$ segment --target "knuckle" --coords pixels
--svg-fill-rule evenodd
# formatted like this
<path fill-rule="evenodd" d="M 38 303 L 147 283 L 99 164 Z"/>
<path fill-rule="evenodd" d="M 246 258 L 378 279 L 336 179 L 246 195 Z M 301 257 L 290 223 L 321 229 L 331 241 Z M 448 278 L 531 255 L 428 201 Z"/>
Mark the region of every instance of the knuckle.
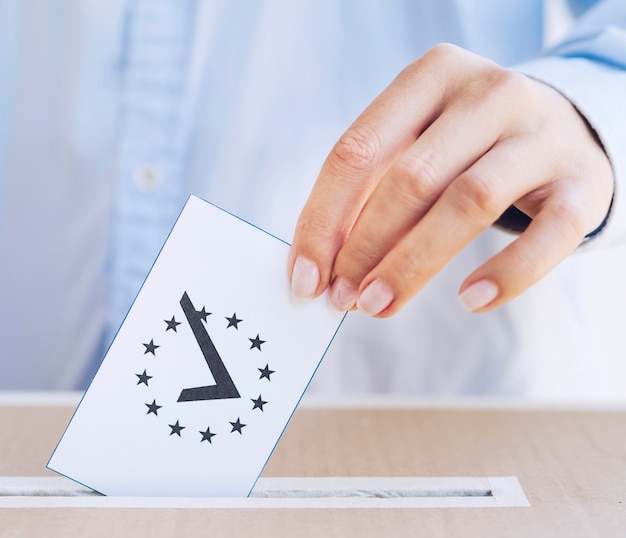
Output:
<path fill-rule="evenodd" d="M 403 281 L 407 283 L 412 283 L 422 281 L 424 277 L 425 266 L 422 257 L 413 248 L 402 248 L 396 254 L 396 271 Z"/>
<path fill-rule="evenodd" d="M 430 203 L 440 192 L 441 188 L 439 184 L 441 176 L 439 160 L 436 154 L 432 153 L 431 155 L 411 158 L 402 158 L 395 163 L 393 169 L 390 174 L 390 182 L 400 200 L 404 200 L 408 206 L 412 206 L 416 204 Z"/>
<path fill-rule="evenodd" d="M 512 119 L 518 127 L 523 124 L 527 126 L 531 115 L 538 126 L 545 123 L 548 119 L 542 114 L 534 112 L 541 110 L 541 105 L 537 98 L 537 93 L 531 80 L 523 74 L 508 70 L 497 66 L 489 75 L 489 93 L 496 103 L 501 111 Z M 511 106 L 511 103 L 518 103 L 520 106 Z"/>
<path fill-rule="evenodd" d="M 331 241 L 334 236 L 334 230 L 329 220 L 320 215 L 312 214 L 302 214 L 297 224 L 296 231 L 296 235 L 302 240 L 312 244 L 318 244 L 321 242 Z"/>
<path fill-rule="evenodd" d="M 466 174 L 463 178 L 459 178 L 453 185 L 453 198 L 456 202 L 456 209 L 460 214 L 479 222 L 484 221 L 490 223 L 495 220 L 508 205 L 504 203 L 498 188 L 498 180 L 483 173 L 481 174 Z"/>
<path fill-rule="evenodd" d="M 494 64 L 482 67 L 475 77 L 456 89 L 464 95 L 464 102 L 473 106 L 495 106 L 501 113 L 505 111 L 509 113 L 518 109 L 512 109 L 510 103 L 514 102 L 525 103 L 531 98 L 531 94 L 527 91 L 527 80 L 524 75 L 510 71 Z M 521 111 L 524 107 L 518 107 Z"/>
<path fill-rule="evenodd" d="M 439 43 L 430 48 L 422 55 L 409 64 L 398 74 L 397 79 L 413 81 L 415 84 L 422 80 L 426 73 L 431 73 L 439 79 L 441 70 L 449 70 L 451 66 L 457 65 L 464 60 L 468 52 L 460 47 L 449 43 Z"/>
<path fill-rule="evenodd" d="M 383 257 L 383 253 L 381 248 L 376 248 L 376 245 L 368 245 L 367 249 L 359 242 L 348 239 L 343 245 L 337 256 L 335 267 L 337 272 L 341 274 L 350 274 L 354 276 L 358 275 L 358 280 L 366 275 L 372 269 L 376 266 Z"/>
<path fill-rule="evenodd" d="M 444 43 L 446 42 L 437 44 L 432 47 L 424 54 L 424 58 L 433 61 L 437 63 L 444 62 L 457 58 L 464 51 L 459 47 L 450 43 Z"/>
<path fill-rule="evenodd" d="M 553 203 L 551 210 L 552 214 L 556 220 L 556 226 L 558 231 L 563 235 L 565 240 L 574 238 L 578 239 L 583 237 L 587 233 L 581 209 L 577 204 L 569 200 L 561 200 Z"/>
<path fill-rule="evenodd" d="M 499 67 L 494 68 L 489 70 L 485 77 L 485 79 L 491 92 L 503 95 L 509 97 L 517 93 L 526 86 L 526 77 L 522 74 Z"/>
<path fill-rule="evenodd" d="M 380 136 L 376 129 L 367 125 L 355 125 L 345 132 L 337 142 L 333 148 L 331 155 L 331 159 L 344 167 L 359 171 L 365 171 L 375 169 L 380 159 L 382 144 Z"/>

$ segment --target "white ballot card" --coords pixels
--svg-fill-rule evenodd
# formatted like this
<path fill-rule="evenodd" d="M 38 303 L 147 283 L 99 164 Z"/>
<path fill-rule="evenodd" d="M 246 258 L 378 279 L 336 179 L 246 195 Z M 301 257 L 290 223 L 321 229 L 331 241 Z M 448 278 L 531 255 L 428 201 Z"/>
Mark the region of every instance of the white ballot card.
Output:
<path fill-rule="evenodd" d="M 287 275 L 288 244 L 201 199 L 190 197 L 48 464 L 48 468 L 104 494 L 124 496 L 248 496 L 346 314 L 333 311 L 324 299 L 302 302 L 291 297 Z"/>

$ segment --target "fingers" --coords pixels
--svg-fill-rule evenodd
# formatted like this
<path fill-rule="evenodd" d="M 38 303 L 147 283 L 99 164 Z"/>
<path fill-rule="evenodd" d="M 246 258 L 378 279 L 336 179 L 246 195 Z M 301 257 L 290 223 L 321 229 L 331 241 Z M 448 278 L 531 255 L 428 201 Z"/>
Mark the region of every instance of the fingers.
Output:
<path fill-rule="evenodd" d="M 466 171 L 453 181 L 428 212 L 383 258 L 361 283 L 356 303 L 359 309 L 370 315 L 384 317 L 394 314 L 458 253 L 496 220 L 503 211 L 531 189 L 540 187 L 553 171 L 546 167 L 536 166 L 537 161 L 544 162 L 542 153 L 548 151 L 543 144 L 521 143 L 517 140 L 506 140 L 497 144 L 493 148 Z M 576 222 L 574 218 L 565 220 L 557 217 L 549 202 L 534 216 L 536 222 L 518 239 L 519 245 L 503 252 L 475 273 L 467 283 L 467 289 L 473 283 L 482 282 L 475 292 L 488 299 L 488 304 L 504 301 L 532 283 L 550 269 L 557 258 L 562 259 L 577 246 L 583 236 L 578 226 L 571 230 L 565 224 Z M 537 256 L 535 265 L 520 263 L 515 256 L 527 253 L 534 248 L 542 248 L 539 252 L 552 251 L 551 256 Z M 473 295 L 469 294 L 464 297 L 469 302 Z M 502 270 L 492 271 L 502 266 Z"/>
<path fill-rule="evenodd" d="M 331 303 L 343 310 L 351 300 L 363 312 L 373 316 L 384 317 L 394 314 L 455 256 L 514 204 L 534 220 L 520 238 L 473 273 L 461 287 L 460 302 L 467 310 L 484 311 L 504 304 L 536 282 L 574 251 L 586 234 L 593 230 L 605 216 L 612 191 L 612 175 L 607 158 L 598 144 L 588 144 L 589 134 L 576 115 L 565 136 L 556 137 L 551 129 L 542 130 L 530 129 L 510 135 L 502 128 L 499 141 L 489 148 L 489 135 L 482 139 L 479 131 L 470 138 L 463 131 L 463 122 L 456 124 L 444 138 L 453 140 L 459 154 L 458 167 L 474 153 L 462 151 L 473 144 L 479 159 L 457 177 L 454 165 L 447 169 L 453 178 L 442 173 L 441 191 L 434 190 L 432 204 L 421 204 L 413 197 L 414 216 L 394 197 L 392 168 L 373 194 L 363 211 L 344 247 L 338 254 L 335 269 L 337 276 L 330 291 Z M 479 109 L 477 116 L 487 118 L 497 115 L 497 107 L 492 107 L 490 115 Z M 564 105 L 569 113 L 571 106 L 559 96 L 553 108 Z M 425 139 L 441 120 L 438 119 L 420 138 Z M 484 118 L 480 126 L 489 134 L 491 127 Z M 555 155 L 570 155 L 569 159 L 555 158 Z M 463 144 L 453 139 L 457 132 Z M 455 110 L 453 118 L 464 115 Z M 503 126 L 495 124 L 496 132 Z M 455 155 L 446 156 L 454 162 Z"/>
<path fill-rule="evenodd" d="M 495 308 L 509 301 L 537 282 L 575 250 L 584 236 L 580 216 L 574 209 L 579 203 L 565 205 L 561 202 L 546 205 L 532 221 L 524 233 L 501 252 L 494 256 L 468 277 L 461 287 L 459 299 L 463 307 L 468 311 L 481 312 Z"/>
<path fill-rule="evenodd" d="M 482 312 L 496 308 L 511 300 L 538 281 L 576 249 L 587 234 L 594 230 L 606 216 L 612 197 L 613 189 L 612 171 L 609 162 L 601 148 L 596 145 L 589 145 L 587 151 L 582 147 L 576 152 L 577 156 L 584 155 L 583 172 L 594 169 L 590 190 L 584 174 L 580 175 L 580 163 L 573 163 L 572 170 L 579 172 L 555 181 L 520 199 L 517 204 L 533 218 L 526 231 L 502 251 L 490 259 L 466 278 L 460 289 L 459 298 L 462 306 L 469 311 Z M 533 199 L 539 197 L 541 202 L 533 205 Z"/>
<path fill-rule="evenodd" d="M 343 244 L 366 201 L 383 175 L 399 155 L 414 142 L 440 111 L 448 79 L 442 75 L 450 61 L 450 47 L 441 46 L 432 50 L 402 72 L 384 92 L 372 103 L 339 140 L 325 161 L 315 185 L 297 223 L 290 254 L 289 266 L 294 294 L 299 297 L 314 297 L 324 290 L 331 276 L 331 270 L 337 253 Z"/>
<path fill-rule="evenodd" d="M 483 311 L 503 304 L 537 281 L 578 246 L 581 240 L 604 218 L 613 193 L 613 175 L 606 155 L 572 105 L 556 91 L 540 83 L 502 69 L 474 55 L 448 47 L 437 47 L 410 66 L 375 100 L 339 140 L 328 157 L 297 224 L 289 261 L 293 295 L 310 298 L 319 295 L 331 281 L 330 300 L 340 311 L 355 306 L 371 316 L 385 317 L 394 314 L 457 254 L 513 205 L 534 220 L 519 238 L 471 274 L 461 287 L 460 301 L 468 310 Z"/>
<path fill-rule="evenodd" d="M 467 103 L 463 102 L 447 109 L 426 129 L 413 145 L 402 154 L 380 181 L 363 208 L 349 236 L 338 253 L 334 263 L 330 299 L 337 310 L 347 310 L 354 305 L 359 285 L 363 279 L 399 241 L 405 234 L 419 222 L 450 183 L 494 145 L 503 132 L 502 113 L 507 104 L 506 100 L 497 98 L 487 101 Z"/>

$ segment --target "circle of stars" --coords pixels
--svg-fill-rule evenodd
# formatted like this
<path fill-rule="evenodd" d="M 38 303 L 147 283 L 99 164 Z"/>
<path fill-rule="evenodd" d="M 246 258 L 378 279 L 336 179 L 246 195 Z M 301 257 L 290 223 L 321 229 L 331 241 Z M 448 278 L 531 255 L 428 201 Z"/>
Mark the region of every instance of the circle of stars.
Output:
<path fill-rule="evenodd" d="M 234 329 L 239 331 L 239 326 L 244 320 L 237 317 L 236 311 L 230 316 L 224 316 L 227 322 L 226 329 Z M 241 416 L 234 421 L 229 421 L 230 427 L 230 433 L 238 433 L 241 437 L 247 424 L 241 422 Z M 264 407 L 269 402 L 262 399 L 262 394 L 248 400 L 253 403 L 250 410 L 264 412 Z M 154 338 L 151 338 L 149 343 L 143 343 L 144 349 L 143 355 L 150 354 L 156 358 L 160 346 L 154 342 Z M 205 431 L 197 430 L 200 435 L 199 442 L 206 442 L 213 445 L 213 438 L 218 434 L 212 431 L 208 425 Z M 173 424 L 167 424 L 170 429 L 169 436 L 176 436 L 180 438 L 183 431 L 187 428 L 178 420 Z M 254 338 L 248 338 L 250 345 L 249 350 L 263 351 L 262 346 L 267 341 L 261 339 L 258 332 Z M 145 368 L 142 373 L 136 373 L 137 386 L 142 385 L 149 387 L 149 382 L 154 376 L 148 374 Z M 177 328 L 183 323 L 176 320 L 175 314 L 169 319 L 163 320 L 166 325 L 165 332 L 171 331 L 178 333 Z M 260 374 L 259 379 L 271 382 L 271 376 L 276 372 L 270 368 L 267 362 L 263 368 L 257 368 Z M 145 403 L 147 410 L 146 416 L 152 414 L 158 417 L 158 412 L 163 406 L 158 404 L 154 398 L 152 403 Z M 207 319 L 212 313 L 207 311 L 204 305 L 201 310 L 195 312 L 203 322 L 207 324 Z"/>

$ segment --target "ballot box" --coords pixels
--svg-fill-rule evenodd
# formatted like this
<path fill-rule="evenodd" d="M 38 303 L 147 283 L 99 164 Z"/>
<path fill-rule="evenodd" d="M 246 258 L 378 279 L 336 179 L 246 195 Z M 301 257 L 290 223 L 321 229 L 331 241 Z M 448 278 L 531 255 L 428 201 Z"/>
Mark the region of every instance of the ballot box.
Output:
<path fill-rule="evenodd" d="M 384 397 L 366 397 L 329 400 L 304 397 L 249 498 L 104 497 L 46 469 L 46 464 L 79 401 L 80 395 L 63 393 L 3 393 L 0 402 L 0 536 L 59 536 L 70 537 L 151 536 L 271 537 L 282 536 L 477 536 L 626 537 L 626 409 L 528 404 L 521 402 L 482 400 L 445 401 Z"/>

